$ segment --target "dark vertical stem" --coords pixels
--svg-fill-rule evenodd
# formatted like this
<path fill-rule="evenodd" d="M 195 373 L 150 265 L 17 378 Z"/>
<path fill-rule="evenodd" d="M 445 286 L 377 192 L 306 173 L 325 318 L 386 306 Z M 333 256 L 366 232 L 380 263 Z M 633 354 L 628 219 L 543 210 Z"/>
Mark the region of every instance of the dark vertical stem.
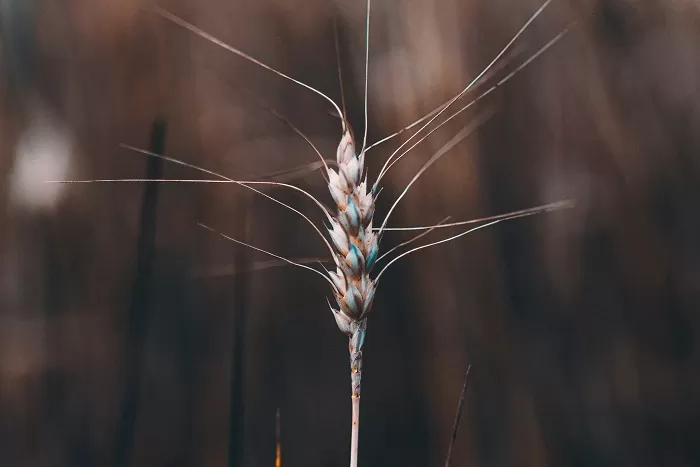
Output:
<path fill-rule="evenodd" d="M 26 111 L 27 99 L 32 91 L 36 91 L 38 83 L 37 66 L 37 48 L 35 39 L 37 34 L 37 6 L 34 0 L 23 0 L 21 1 L 0 1 L 0 50 L 3 54 L 4 72 L 8 78 L 10 90 L 8 94 L 12 104 L 17 105 L 21 112 Z"/>
<path fill-rule="evenodd" d="M 180 451 L 177 461 L 172 464 L 173 467 L 189 467 L 194 465 L 194 412 L 196 385 L 199 380 L 196 374 L 196 362 L 193 344 L 193 323 L 187 306 L 178 306 L 179 312 L 175 318 L 177 322 L 177 333 L 180 344 L 178 354 L 177 352 L 179 367 L 180 383 L 183 388 L 183 402 L 181 406 L 184 416 L 184 429 Z"/>
<path fill-rule="evenodd" d="M 244 417 L 245 413 L 244 396 L 244 369 L 245 333 L 247 321 L 247 314 L 249 286 L 249 270 L 250 257 L 247 248 L 237 248 L 235 255 L 234 304 L 232 352 L 230 372 L 231 376 L 229 418 L 230 428 L 228 450 L 228 467 L 242 467 L 244 460 Z M 251 197 L 244 195 L 240 202 L 238 214 L 236 218 L 238 224 L 237 231 L 237 238 L 247 242 L 248 232 L 248 211 Z"/>
<path fill-rule="evenodd" d="M 275 467 L 281 467 L 281 425 L 281 421 L 280 410 L 278 407 L 276 415 L 275 432 L 276 442 Z"/>
<path fill-rule="evenodd" d="M 127 341 L 125 351 L 126 381 L 121 403 L 120 414 L 117 427 L 115 453 L 113 463 L 114 467 L 122 467 L 129 464 L 134 444 L 134 432 L 140 394 L 144 347 L 146 333 L 147 315 L 156 229 L 156 208 L 159 183 L 145 183 L 141 215 L 141 225 L 137 249 L 137 262 L 136 275 L 128 317 Z M 157 119 L 153 124 L 150 148 L 152 153 L 163 154 L 165 144 L 166 124 L 164 120 Z M 151 179 L 161 178 L 162 160 L 154 157 L 148 159 L 146 178 Z"/>
<path fill-rule="evenodd" d="M 449 467 L 451 459 L 452 451 L 457 435 L 463 411 L 463 407 L 468 386 L 468 380 L 471 367 L 471 363 L 467 369 L 465 373 L 464 381 L 457 408 L 451 436 L 446 458 L 445 463 L 445 467 Z"/>

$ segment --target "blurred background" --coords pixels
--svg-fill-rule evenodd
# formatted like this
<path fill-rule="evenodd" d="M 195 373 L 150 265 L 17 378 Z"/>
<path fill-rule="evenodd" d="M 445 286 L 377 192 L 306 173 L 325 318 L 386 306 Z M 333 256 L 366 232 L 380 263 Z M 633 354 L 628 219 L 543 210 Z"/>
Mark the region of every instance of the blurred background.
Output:
<path fill-rule="evenodd" d="M 337 466 L 348 462 L 350 395 L 347 342 L 327 310 L 328 285 L 313 274 L 289 267 L 270 267 L 269 259 L 199 227 L 198 222 L 289 258 L 319 258 L 325 248 L 308 224 L 280 206 L 231 184 L 45 184 L 45 180 L 212 177 L 123 148 L 122 144 L 155 151 L 242 180 L 278 174 L 330 203 L 321 172 L 285 172 L 317 160 L 307 143 L 264 107 L 282 113 L 332 159 L 340 136 L 340 122 L 323 99 L 192 34 L 155 14 L 146 0 L 0 0 L 0 381 L 0 466 L 272 466 L 275 462 L 275 418 L 279 408 L 282 466 Z M 532 24 L 493 79 L 500 79 L 575 20 L 570 33 L 501 88 L 427 139 L 389 173 L 378 201 L 378 220 L 422 164 L 465 125 L 486 111 L 494 116 L 429 170 L 411 189 L 392 216 L 391 226 L 410 226 L 487 216 L 573 198 L 577 208 L 503 223 L 402 259 L 385 274 L 369 322 L 364 364 L 360 450 L 360 466 L 443 466 L 465 370 L 472 363 L 464 415 L 453 453 L 453 466 L 700 466 L 700 315 L 700 53 L 700 8 L 695 1 L 555 0 Z M 418 118 L 464 89 L 541 4 L 536 0 L 374 0 L 372 9 L 369 86 L 369 142 L 376 141 Z M 335 20 L 349 117 L 357 136 L 363 129 L 364 2 L 342 0 L 164 0 L 158 5 L 278 69 L 340 100 L 333 25 Z M 264 189 L 320 222 L 316 207 L 290 190 Z M 402 139 L 403 135 L 367 153 L 370 180 Z M 410 236 L 388 232 L 381 245 L 384 252 Z M 431 233 L 426 242 L 448 235 L 445 230 Z"/>

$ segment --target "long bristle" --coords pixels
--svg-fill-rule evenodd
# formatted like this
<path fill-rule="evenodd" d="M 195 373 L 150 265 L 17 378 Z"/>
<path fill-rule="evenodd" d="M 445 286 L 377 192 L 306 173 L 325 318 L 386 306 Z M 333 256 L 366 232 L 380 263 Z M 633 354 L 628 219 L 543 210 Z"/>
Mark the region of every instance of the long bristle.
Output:
<path fill-rule="evenodd" d="M 374 186 L 376 186 L 383 176 L 387 166 L 400 151 L 407 144 L 416 136 L 419 134 L 454 103 L 470 90 L 498 61 L 512 46 L 517 40 L 528 28 L 532 23 L 553 0 L 546 0 L 538 9 L 501 50 L 489 64 L 457 95 L 450 100 L 449 103 L 433 116 L 410 137 L 395 150 L 389 157 L 380 171 Z"/>
<path fill-rule="evenodd" d="M 507 75 L 492 86 L 465 105 L 434 127 L 417 141 L 399 155 L 393 158 L 392 163 L 387 164 L 378 178 L 377 182 L 397 163 L 412 150 L 425 140 L 425 139 L 466 110 L 493 92 L 521 71 L 551 47 L 559 41 L 562 37 L 568 33 L 573 23 L 563 30 L 548 42 L 529 58 Z"/>
<path fill-rule="evenodd" d="M 466 127 L 456 135 L 449 141 L 433 156 L 423 165 L 412 179 L 408 182 L 403 190 L 392 205 L 385 217 L 378 234 L 380 238 L 391 215 L 398 204 L 408 191 L 413 184 L 419 179 L 426 170 L 452 149 L 475 131 L 491 117 L 493 113 L 491 113 L 481 115 L 480 117 L 474 120 Z"/>
<path fill-rule="evenodd" d="M 311 267 L 304 264 L 298 263 L 281 256 L 239 240 L 218 231 L 207 225 L 199 222 L 198 225 L 205 229 L 217 234 L 222 237 L 228 240 L 254 250 L 268 255 L 283 261 L 291 265 L 304 269 L 309 270 L 317 274 L 329 283 L 331 287 L 335 287 L 332 281 L 323 273 Z"/>
<path fill-rule="evenodd" d="M 194 25 L 156 5 L 152 10 L 156 13 L 175 24 L 182 27 L 216 45 L 245 59 L 275 74 L 307 89 L 319 95 L 328 101 L 340 115 L 341 111 L 337 104 L 328 96 L 319 90 L 303 82 L 291 77 L 251 56 L 235 47 L 217 38 Z"/>
<path fill-rule="evenodd" d="M 402 253 L 391 260 L 379 273 L 375 278 L 375 282 L 378 282 L 380 278 L 390 266 L 400 259 L 406 256 L 421 250 L 449 242 L 457 239 L 474 232 L 499 223 L 502 222 L 535 215 L 540 213 L 540 211 L 533 212 L 526 212 L 498 219 L 462 232 L 453 236 L 434 242 L 419 246 Z M 573 203 L 560 206 L 560 209 L 564 209 L 574 207 Z"/>

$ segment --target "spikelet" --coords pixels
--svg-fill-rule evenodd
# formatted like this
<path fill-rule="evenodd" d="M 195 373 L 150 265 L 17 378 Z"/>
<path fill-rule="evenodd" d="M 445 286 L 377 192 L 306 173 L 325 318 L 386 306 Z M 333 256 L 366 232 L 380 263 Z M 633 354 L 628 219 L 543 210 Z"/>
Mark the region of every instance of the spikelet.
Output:
<path fill-rule="evenodd" d="M 328 273 L 335 286 L 335 297 L 338 309 L 330 307 L 340 330 L 350 338 L 349 348 L 350 352 L 351 368 L 352 398 L 359 398 L 362 366 L 362 351 L 366 330 L 366 318 L 371 309 L 375 292 L 375 284 L 369 275 L 378 257 L 378 238 L 371 228 L 375 207 L 375 196 L 367 191 L 367 179 L 362 180 L 364 173 L 364 151 L 358 156 L 355 151 L 355 146 L 350 131 L 346 128 L 337 150 L 338 171 L 328 168 L 329 190 L 337 208 L 336 215 L 332 217 L 329 233 L 335 252 L 336 271 Z"/>

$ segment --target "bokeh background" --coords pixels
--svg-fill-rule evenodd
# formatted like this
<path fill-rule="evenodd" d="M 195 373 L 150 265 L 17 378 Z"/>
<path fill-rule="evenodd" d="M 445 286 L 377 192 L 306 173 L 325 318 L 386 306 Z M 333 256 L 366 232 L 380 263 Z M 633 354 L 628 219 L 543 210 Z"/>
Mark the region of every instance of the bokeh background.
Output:
<path fill-rule="evenodd" d="M 119 146 L 164 149 L 168 155 L 238 179 L 264 178 L 317 160 L 304 141 L 264 107 L 282 113 L 332 158 L 340 135 L 339 122 L 323 99 L 207 42 L 156 15 L 145 0 L 1 0 L 0 17 L 0 466 L 272 466 L 275 461 L 275 418 L 279 408 L 282 466 L 337 466 L 348 462 L 350 397 L 347 343 L 327 309 L 328 286 L 315 275 L 288 267 L 270 267 L 269 260 L 197 226 L 198 222 L 291 258 L 317 258 L 325 249 L 309 225 L 282 207 L 230 184 L 46 184 L 46 180 L 161 177 L 208 178 L 192 169 L 156 160 Z M 522 36 L 501 77 L 575 20 L 571 32 L 512 80 L 424 142 L 386 177 L 377 212 L 380 219 L 418 168 L 453 135 L 484 111 L 494 116 L 416 182 L 391 219 L 394 226 L 421 225 L 486 216 L 571 198 L 577 208 L 504 223 L 406 258 L 385 274 L 369 322 L 364 365 L 360 451 L 360 466 L 443 466 L 465 369 L 472 364 L 464 415 L 453 454 L 453 466 L 700 466 L 700 350 L 698 346 L 700 291 L 700 7 L 692 0 L 555 0 Z M 410 123 L 460 91 L 493 58 L 540 4 L 535 0 L 373 0 L 369 87 L 369 141 L 374 141 Z M 164 0 L 160 6 L 339 100 L 333 24 L 336 20 L 349 117 L 358 136 L 362 129 L 364 2 L 332 0 Z M 301 171 L 282 176 L 330 202 L 320 172 Z M 321 222 L 313 204 L 289 191 L 267 190 Z M 366 155 L 371 178 L 403 136 Z M 386 234 L 383 250 L 409 237 Z"/>

